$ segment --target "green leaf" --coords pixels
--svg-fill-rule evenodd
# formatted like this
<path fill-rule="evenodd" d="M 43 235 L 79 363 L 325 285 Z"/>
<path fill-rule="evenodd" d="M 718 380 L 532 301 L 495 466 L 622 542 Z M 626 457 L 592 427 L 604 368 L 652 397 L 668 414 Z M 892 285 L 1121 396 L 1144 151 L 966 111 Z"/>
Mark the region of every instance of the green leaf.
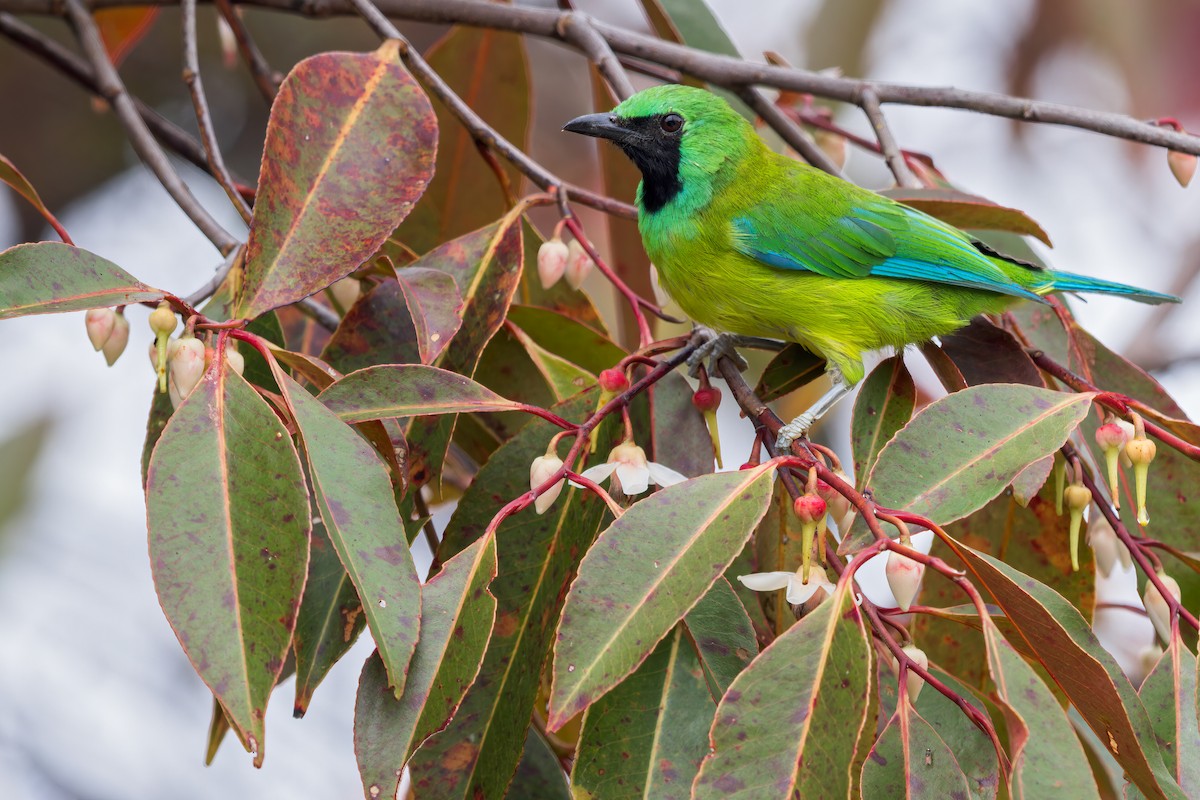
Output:
<path fill-rule="evenodd" d="M 723 798 L 791 798 L 794 792 L 805 798 L 848 797 L 851 783 L 850 769 L 867 710 L 871 655 L 869 638 L 846 585 L 840 585 L 833 595 L 777 639 L 735 680 L 720 702 L 710 735 L 713 752 L 705 759 L 693 788 L 694 799 Z"/>
<path fill-rule="evenodd" d="M 386 279 L 362 294 L 347 311 L 321 353 L 321 358 L 343 374 L 381 364 L 420 364 L 421 360 L 414 322 L 406 307 L 403 289 L 397 281 Z"/>
<path fill-rule="evenodd" d="M 671 372 L 648 391 L 651 406 L 650 426 L 653 460 L 670 467 L 689 477 L 713 472 L 714 456 L 712 440 L 703 416 L 692 403 L 694 391 L 683 376 L 677 372 Z"/>
<path fill-rule="evenodd" d="M 1006 717 L 1012 773 L 1009 783 L 1014 797 L 1033 799 L 1069 795 L 1082 800 L 1099 797 L 1085 751 L 1075 734 L 1069 719 L 1048 687 L 989 620 L 984 620 L 983 627 L 990 672 Z"/>
<path fill-rule="evenodd" d="M 547 308 L 525 305 L 511 305 L 507 319 L 518 327 L 542 347 L 594 374 L 615 365 L 626 355 L 626 351 L 601 332 L 565 314 Z"/>
<path fill-rule="evenodd" d="M 582 561 L 566 599 L 557 637 L 547 727 L 555 731 L 635 670 L 662 637 L 699 601 L 738 553 L 765 512 L 774 478 L 772 465 L 749 470 L 702 476 L 661 490 L 636 503 L 603 532 Z"/>
<path fill-rule="evenodd" d="M 70 241 L 70 237 L 55 216 L 48 209 L 33 186 L 8 158 L 0 154 L 0 180 L 8 185 L 30 203 L 65 242 Z"/>
<path fill-rule="evenodd" d="M 740 600 L 726 578 L 719 578 L 683 620 L 697 651 L 706 681 L 715 701 L 720 699 L 734 679 L 758 654 L 757 640 L 748 615 Z"/>
<path fill-rule="evenodd" d="M 321 53 L 299 62 L 283 82 L 272 106 L 246 255 L 245 276 L 236 317 L 251 318 L 314 293 L 351 273 L 369 258 L 410 211 L 432 178 L 438 127 L 429 99 L 398 60 L 398 42 L 387 41 L 374 53 Z"/>
<path fill-rule="evenodd" d="M 1040 371 L 1017 340 L 1009 332 L 998 327 L 983 317 L 976 317 L 965 327 L 946 337 L 941 337 L 941 348 L 956 366 L 969 385 L 979 385 L 989 383 L 1018 383 L 1045 388 L 1046 384 Z"/>
<path fill-rule="evenodd" d="M 875 743 L 863 765 L 861 781 L 863 796 L 904 800 L 944 798 L 969 796 L 970 786 L 952 750 L 931 725 L 923 719 L 908 702 L 900 704 Z"/>
<path fill-rule="evenodd" d="M 865 485 L 866 477 L 878 458 L 881 450 L 895 434 L 910 421 L 916 402 L 916 388 L 901 354 L 883 360 L 865 379 L 855 401 L 852 419 L 851 440 L 854 463 L 854 473 L 860 486 Z"/>
<path fill-rule="evenodd" d="M 1054 468 L 1055 460 L 1055 455 L 1048 455 L 1026 467 L 1015 476 L 1012 482 L 1013 499 L 1023 507 L 1028 507 L 1044 486 Z"/>
<path fill-rule="evenodd" d="M 462 323 L 463 302 L 456 283 L 452 276 L 440 270 L 416 267 L 397 270 L 397 281 L 401 290 L 411 318 L 421 363 L 430 364 L 434 362 L 456 334 Z"/>
<path fill-rule="evenodd" d="M 880 193 L 959 228 L 982 230 L 995 230 L 1032 236 L 1052 247 L 1050 239 L 1042 227 L 1024 212 L 1016 209 L 998 205 L 984 198 L 948 188 L 892 188 Z"/>
<path fill-rule="evenodd" d="M 974 577 L 994 598 L 1081 715 L 1125 770 L 1126 774 L 1149 798 L 1184 798 L 1164 762 L 1147 714 L 1129 681 L 1112 656 L 1100 646 L 1086 621 L 1072 605 L 1047 586 L 1018 572 L 999 560 L 956 543 L 954 549 L 967 565 Z"/>
<path fill-rule="evenodd" d="M 1067 394 L 1026 386 L 1000 384 L 967 388 L 929 404 L 884 447 L 866 482 L 880 504 L 927 516 L 936 523 L 945 524 L 972 513 L 999 494 L 1023 468 L 1058 449 L 1088 413 L 1093 394 Z"/>
<path fill-rule="evenodd" d="M 496 602 L 487 589 L 496 572 L 495 539 L 488 537 L 474 542 L 447 562 L 439 573 L 423 587 L 420 639 L 413 658 L 402 698 L 394 697 L 378 650 L 366 662 L 360 679 L 355 714 L 355 751 L 367 800 L 395 796 L 401 771 L 416 747 L 448 723 L 477 674 L 495 619 Z"/>
<path fill-rule="evenodd" d="M 520 404 L 507 400 L 469 379 L 447 370 L 419 365 L 398 365 L 384 364 L 352 372 L 335 382 L 320 395 L 321 401 L 343 421 L 353 423 L 367 420 L 480 411 L 510 411 L 520 409 Z"/>
<path fill-rule="evenodd" d="M 152 572 L 162 608 L 198 673 L 221 702 L 229 718 L 255 753 L 255 764 L 262 763 L 264 715 L 269 695 L 281 672 L 289 648 L 307 569 L 310 529 L 309 502 L 296 450 L 277 415 L 243 378 L 216 363 L 171 417 L 152 454 L 147 477 L 147 506 Z"/>
<path fill-rule="evenodd" d="M 313 497 L 331 541 L 361 599 L 363 611 L 397 698 L 403 691 L 407 667 L 417 643 L 421 616 L 421 587 L 384 463 L 366 441 L 278 367 L 274 373 L 304 446 Z"/>
<path fill-rule="evenodd" d="M 497 601 L 496 620 L 480 672 L 449 726 L 424 744 L 413 757 L 410 766 L 417 797 L 436 791 L 441 798 L 502 797 L 521 757 L 545 662 L 567 585 L 581 555 L 591 543 L 607 513 L 603 501 L 588 493 L 567 486 L 554 505 L 542 516 L 529 509 L 506 519 L 496 531 L 498 573 L 490 588 Z M 529 463 L 543 452 L 556 428 L 537 418 L 504 445 L 483 465 L 458 505 L 445 532 L 439 555 L 444 559 L 482 536 L 499 507 L 497 498 L 510 499 L 528 490 Z M 558 414 L 580 419 L 594 409 L 599 391 L 592 390 L 553 408 Z M 616 428 L 602 425 L 599 451 L 605 453 Z"/>
<path fill-rule="evenodd" d="M 531 113 L 530 81 L 523 36 L 515 33 L 463 26 L 453 28 L 425 52 L 427 62 L 458 96 L 500 134 L 521 149 L 525 146 Z M 432 100 L 439 131 L 435 177 L 407 220 L 396 232 L 396 237 L 420 253 L 491 222 L 509 208 L 496 174 L 481 155 L 473 139 L 455 115 L 436 99 Z M 521 175 L 510 163 L 500 160 L 500 168 L 514 187 L 519 187 Z"/>
<path fill-rule="evenodd" d="M 354 645 L 366 622 L 359 596 L 336 551 L 323 522 L 314 519 L 308 575 L 294 633 L 293 646 L 296 664 L 296 686 L 294 716 L 301 717 L 306 713 L 315 690 L 335 663 Z"/>
<path fill-rule="evenodd" d="M 531 361 L 553 393 L 554 402 L 559 402 L 577 394 L 595 383 L 597 378 L 594 374 L 547 350 L 538 344 L 518 327 L 510 324 L 507 328 L 524 348 Z"/>
<path fill-rule="evenodd" d="M 939 692 L 926 687 L 919 696 L 914 708 L 921 716 L 951 748 L 954 758 L 966 776 L 972 800 L 991 800 L 996 797 L 1000 786 L 999 760 L 991 740 L 977 728 L 955 703 Z M 951 688 L 967 699 L 971 699 L 971 690 L 954 677 L 934 667 L 933 673 Z"/>
<path fill-rule="evenodd" d="M 689 800 L 693 779 L 708 749 L 708 733 L 717 707 L 708 690 L 695 653 L 681 625 L 675 628 L 632 675 L 586 711 L 571 777 L 573 798 L 596 800 Z"/>
<path fill-rule="evenodd" d="M 505 795 L 506 800 L 573 800 L 565 772 L 557 754 L 543 735 L 537 730 L 536 725 L 531 725 L 528 731 L 523 752 L 515 774 Z"/>
<path fill-rule="evenodd" d="M 825 371 L 825 361 L 797 344 L 789 344 L 772 358 L 765 369 L 756 386 L 755 393 L 763 402 L 768 402 L 800 389 L 822 376 Z"/>
<path fill-rule="evenodd" d="M 1200 795 L 1200 720 L 1197 715 L 1197 658 L 1186 646 L 1179 637 L 1175 636 L 1164 654 L 1140 687 L 1139 694 L 1156 733 L 1162 743 L 1166 765 L 1187 795 L 1192 797 Z"/>
<path fill-rule="evenodd" d="M 165 293 L 140 282 L 116 265 L 86 250 L 55 242 L 19 244 L 0 253 L 0 320 L 35 314 L 54 313 L 161 300 Z"/>

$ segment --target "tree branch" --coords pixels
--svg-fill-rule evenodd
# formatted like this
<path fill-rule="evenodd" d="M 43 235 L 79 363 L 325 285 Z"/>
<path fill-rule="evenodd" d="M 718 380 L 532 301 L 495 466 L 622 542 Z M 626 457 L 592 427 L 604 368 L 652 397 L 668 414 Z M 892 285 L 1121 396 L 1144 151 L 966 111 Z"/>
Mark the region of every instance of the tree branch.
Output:
<path fill-rule="evenodd" d="M 873 88 L 868 87 L 861 92 L 860 105 L 868 119 L 879 143 L 881 152 L 899 187 L 920 188 L 922 184 L 911 171 L 892 133 L 882 112 L 878 96 Z"/>
<path fill-rule="evenodd" d="M 247 27 L 229 0 L 214 0 L 219 12 L 232 31 L 242 57 L 250 69 L 253 79 L 261 94 L 268 104 L 272 103 L 283 77 L 280 73 L 271 68 L 252 38 Z"/>
<path fill-rule="evenodd" d="M 619 100 L 623 100 L 635 93 L 635 89 L 624 68 L 604 38 L 598 33 L 587 15 L 572 11 L 562 15 L 556 27 L 558 34 L 566 41 L 572 44 L 591 60 Z"/>
<path fill-rule="evenodd" d="M 766 99 L 761 92 L 748 85 L 735 90 L 738 96 L 783 139 L 787 145 L 800 154 L 803 159 L 813 166 L 837 177 L 844 177 L 840 169 L 812 140 L 806 133 L 775 104 Z"/>

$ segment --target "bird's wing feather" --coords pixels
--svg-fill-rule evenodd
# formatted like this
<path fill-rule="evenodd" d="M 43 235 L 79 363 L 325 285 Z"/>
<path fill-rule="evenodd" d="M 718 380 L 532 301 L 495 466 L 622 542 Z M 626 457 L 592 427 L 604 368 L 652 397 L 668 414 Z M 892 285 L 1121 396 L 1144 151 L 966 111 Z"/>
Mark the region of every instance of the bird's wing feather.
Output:
<path fill-rule="evenodd" d="M 795 198 L 783 193 L 751 208 L 733 220 L 732 236 L 735 249 L 774 268 L 805 271 L 833 278 L 884 277 L 958 286 L 1038 300 L 1038 296 L 1019 285 L 976 248 L 964 234 L 919 211 L 874 195 L 850 205 L 847 212 L 816 219 L 796 220 L 802 212 L 795 208 Z"/>

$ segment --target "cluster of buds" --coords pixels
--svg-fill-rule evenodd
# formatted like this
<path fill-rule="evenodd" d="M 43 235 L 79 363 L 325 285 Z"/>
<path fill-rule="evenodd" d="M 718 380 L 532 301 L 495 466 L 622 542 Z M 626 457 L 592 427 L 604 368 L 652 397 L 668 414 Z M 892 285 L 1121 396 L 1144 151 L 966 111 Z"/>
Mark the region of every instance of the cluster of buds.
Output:
<path fill-rule="evenodd" d="M 1145 502 L 1149 466 L 1156 454 L 1156 444 L 1145 436 L 1144 421 L 1138 414 L 1133 413 L 1134 436 L 1123 445 L 1125 454 L 1133 465 L 1135 481 L 1135 494 L 1137 505 L 1137 522 L 1144 526 L 1150 524 Z"/>
<path fill-rule="evenodd" d="M 530 490 L 535 490 L 549 480 L 562 469 L 564 463 L 557 453 L 557 439 L 552 439 L 547 448 L 545 455 L 535 458 L 530 467 Z M 560 494 L 565 483 L 561 478 L 542 494 L 535 499 L 534 506 L 537 514 L 542 514 L 551 507 Z"/>
<path fill-rule="evenodd" d="M 717 388 L 710 385 L 706 369 L 700 369 L 700 386 L 694 393 L 692 399 L 693 406 L 702 414 L 711 439 L 716 463 L 718 468 L 723 467 L 722 460 L 717 415 L 717 411 L 721 403 L 722 398 L 721 391 Z"/>
<path fill-rule="evenodd" d="M 1158 636 L 1164 643 L 1169 644 L 1171 640 L 1172 622 L 1174 615 L 1172 605 L 1161 593 L 1152 581 L 1147 580 L 1146 586 L 1143 597 L 1143 604 Z M 1159 569 L 1157 577 L 1177 605 L 1181 598 L 1181 590 L 1177 582 Z"/>
<path fill-rule="evenodd" d="M 1093 552 L 1097 568 L 1104 577 L 1110 576 L 1118 563 L 1127 569 L 1131 566 L 1132 560 L 1128 549 L 1115 533 L 1114 529 L 1098 507 L 1093 506 L 1090 512 L 1087 534 L 1087 542 Z"/>
<path fill-rule="evenodd" d="M 85 324 L 89 339 L 95 350 L 103 353 L 108 366 L 112 366 L 124 351 L 128 343 L 130 327 L 121 308 L 100 308 L 86 311 Z"/>
<path fill-rule="evenodd" d="M 569 245 L 565 244 L 557 232 L 552 238 L 542 243 L 538 251 L 537 260 L 539 277 L 543 288 L 548 289 L 561 279 L 565 279 L 570 286 L 578 291 L 594 266 L 594 262 L 578 240 L 572 239 Z"/>
<path fill-rule="evenodd" d="M 1083 470 L 1077 459 L 1072 463 L 1072 483 L 1065 488 L 1063 494 L 1070 516 L 1069 537 L 1071 562 L 1073 571 L 1078 571 L 1079 567 L 1078 553 L 1079 545 L 1079 536 L 1082 524 L 1084 510 L 1092 503 L 1092 493 L 1082 482 Z"/>
<path fill-rule="evenodd" d="M 792 509 L 801 523 L 802 560 L 801 571 L 802 581 L 807 582 L 812 561 L 813 545 L 819 535 L 820 545 L 819 560 L 825 564 L 825 548 L 827 503 L 816 491 L 817 478 L 815 468 L 810 469 L 806 491 L 795 499 Z"/>
<path fill-rule="evenodd" d="M 924 678 L 913 669 L 906 669 L 905 686 L 908 702 L 914 706 L 924 683 Z M 928 658 L 924 651 L 914 644 L 910 643 L 902 647 L 903 652 L 911 662 L 924 670 L 928 670 Z M 899 675 L 899 660 L 893 656 L 892 665 L 894 671 Z"/>

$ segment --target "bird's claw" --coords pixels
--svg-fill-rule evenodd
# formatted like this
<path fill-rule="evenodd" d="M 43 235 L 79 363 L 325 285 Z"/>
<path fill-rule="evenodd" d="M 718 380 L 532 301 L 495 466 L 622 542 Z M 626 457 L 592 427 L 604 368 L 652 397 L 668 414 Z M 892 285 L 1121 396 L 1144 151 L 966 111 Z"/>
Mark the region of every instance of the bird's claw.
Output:
<path fill-rule="evenodd" d="M 741 338 L 733 334 L 717 333 L 701 328 L 697 333 L 706 334 L 710 337 L 701 344 L 697 348 L 687 359 L 689 373 L 693 378 L 698 377 L 700 367 L 707 361 L 707 369 L 710 374 L 715 374 L 717 370 L 717 361 L 723 357 L 728 357 L 740 371 L 745 371 L 748 367 L 748 363 L 735 349 Z"/>
<path fill-rule="evenodd" d="M 790 454 L 792 444 L 797 440 L 806 438 L 808 432 L 815 420 L 812 414 L 806 412 L 780 428 L 774 450 L 779 454 L 786 455 Z"/>

